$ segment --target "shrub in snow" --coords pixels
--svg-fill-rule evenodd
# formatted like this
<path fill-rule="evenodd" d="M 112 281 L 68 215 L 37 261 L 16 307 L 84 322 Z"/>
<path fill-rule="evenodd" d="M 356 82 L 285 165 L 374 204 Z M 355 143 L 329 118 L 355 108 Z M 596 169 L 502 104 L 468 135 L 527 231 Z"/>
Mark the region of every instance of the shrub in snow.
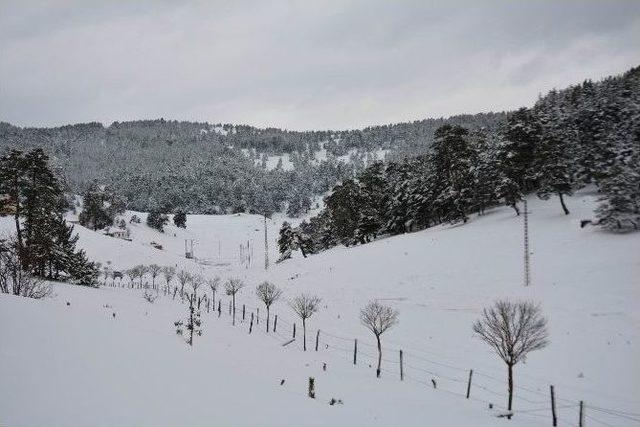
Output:
<path fill-rule="evenodd" d="M 38 299 L 50 296 L 52 292 L 50 284 L 42 280 L 30 272 L 23 263 L 22 259 L 18 254 L 16 245 L 0 240 L 0 292 L 5 293 L 10 293 L 21 296 Z"/>

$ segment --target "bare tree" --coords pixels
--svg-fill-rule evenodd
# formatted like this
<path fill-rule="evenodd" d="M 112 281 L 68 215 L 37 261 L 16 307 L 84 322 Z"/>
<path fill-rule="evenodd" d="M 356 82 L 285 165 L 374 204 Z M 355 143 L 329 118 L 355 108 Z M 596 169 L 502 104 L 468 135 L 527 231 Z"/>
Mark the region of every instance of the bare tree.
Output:
<path fill-rule="evenodd" d="M 129 282 L 131 286 L 132 289 L 133 287 L 133 283 L 134 279 L 136 276 L 136 272 L 133 267 L 129 269 L 125 270 L 124 273 L 129 279 Z"/>
<path fill-rule="evenodd" d="M 280 298 L 282 294 L 282 290 L 273 284 L 266 281 L 257 286 L 256 293 L 260 300 L 265 304 L 267 313 L 266 329 L 267 333 L 269 332 L 270 318 L 270 308 L 272 304 Z"/>
<path fill-rule="evenodd" d="M 51 295 L 52 291 L 50 283 L 43 281 L 31 273 L 28 268 L 24 265 L 20 255 L 19 257 L 17 238 L 13 237 L 7 242 L 0 240 L 0 291 L 3 293 L 11 293 L 15 295 L 37 299 L 43 298 Z"/>
<path fill-rule="evenodd" d="M 102 272 L 102 274 L 104 278 L 104 285 L 107 286 L 108 286 L 108 280 L 111 276 L 112 272 L 111 268 L 108 266 L 104 266 Z"/>
<path fill-rule="evenodd" d="M 132 278 L 134 281 L 136 277 L 137 278 L 139 279 L 139 285 L 141 289 L 143 286 L 143 279 L 148 270 L 147 266 L 141 265 L 137 265 L 130 269 L 130 273 L 132 273 Z"/>
<path fill-rule="evenodd" d="M 370 330 L 376 337 L 378 353 L 378 362 L 376 372 L 376 376 L 379 378 L 381 374 L 381 362 L 382 358 L 381 335 L 398 323 L 398 311 L 388 306 L 385 306 L 376 301 L 371 301 L 360 311 L 360 317 L 362 324 Z"/>
<path fill-rule="evenodd" d="M 215 277 L 207 279 L 207 283 L 212 292 L 212 299 L 211 303 L 212 303 L 214 307 L 214 312 L 215 310 L 215 295 L 221 281 L 220 277 L 216 276 Z"/>
<path fill-rule="evenodd" d="M 191 280 L 191 274 L 188 272 L 184 270 L 180 270 L 177 274 L 176 276 L 181 286 L 180 291 L 180 296 L 182 297 L 184 293 L 184 288 L 187 283 Z"/>
<path fill-rule="evenodd" d="M 174 277 L 176 273 L 176 268 L 171 266 L 167 266 L 162 268 L 162 273 L 164 276 L 166 284 L 166 292 L 169 293 L 170 289 L 170 284 Z"/>
<path fill-rule="evenodd" d="M 193 294 L 197 296 L 197 292 L 204 282 L 204 278 L 199 274 L 195 274 L 191 276 L 190 284 L 193 291 Z"/>
<path fill-rule="evenodd" d="M 155 280 L 157 276 L 161 273 L 162 269 L 162 267 L 156 264 L 152 264 L 148 266 L 148 271 L 152 279 L 152 289 L 155 289 Z"/>
<path fill-rule="evenodd" d="M 296 314 L 301 318 L 303 325 L 303 348 L 306 352 L 306 319 L 310 318 L 314 313 L 318 311 L 319 305 L 321 301 L 319 297 L 303 294 L 296 296 L 291 302 L 290 300 L 290 305 Z"/>
<path fill-rule="evenodd" d="M 229 279 L 225 284 L 225 290 L 226 294 L 232 296 L 232 303 L 233 317 L 232 324 L 235 325 L 235 318 L 236 310 L 235 297 L 238 292 L 245 286 L 243 282 L 239 279 Z"/>
<path fill-rule="evenodd" d="M 512 411 L 513 391 L 513 368 L 520 360 L 524 360 L 529 352 L 544 348 L 548 343 L 547 320 L 542 314 L 539 306 L 527 301 L 514 303 L 507 300 L 502 300 L 494 303 L 492 307 L 483 309 L 482 317 L 473 324 L 473 331 L 489 345 L 508 366 L 508 410 Z"/>

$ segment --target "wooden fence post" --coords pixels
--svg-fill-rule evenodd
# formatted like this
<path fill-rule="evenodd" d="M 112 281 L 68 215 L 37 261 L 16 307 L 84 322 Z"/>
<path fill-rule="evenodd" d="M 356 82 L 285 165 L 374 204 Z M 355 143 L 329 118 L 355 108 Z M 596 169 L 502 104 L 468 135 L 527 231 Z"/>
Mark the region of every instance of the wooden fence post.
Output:
<path fill-rule="evenodd" d="M 472 380 L 473 370 L 472 368 L 469 372 L 469 375 L 467 387 L 466 398 L 469 399 L 470 395 L 470 391 Z"/>
<path fill-rule="evenodd" d="M 315 345 L 315 351 L 318 351 L 319 339 L 320 334 L 320 330 L 318 329 L 317 331 Z"/>
<path fill-rule="evenodd" d="M 259 324 L 259 308 L 256 308 L 256 324 Z"/>
<path fill-rule="evenodd" d="M 354 347 L 353 360 L 353 364 L 356 365 L 357 359 L 357 339 L 355 339 L 354 342 Z"/>
<path fill-rule="evenodd" d="M 219 300 L 218 303 L 218 317 L 222 316 L 221 315 L 221 300 Z"/>
<path fill-rule="evenodd" d="M 249 334 L 253 333 L 252 332 L 253 322 L 254 318 L 254 314 L 252 311 L 251 315 L 250 326 L 249 330 Z"/>
<path fill-rule="evenodd" d="M 557 427 L 557 421 L 556 410 L 555 399 L 554 386 L 550 384 L 551 409 L 552 413 L 552 423 L 553 427 Z"/>
<path fill-rule="evenodd" d="M 315 388 L 314 379 L 313 377 L 309 377 L 308 390 L 308 396 L 311 398 L 315 398 Z"/>
<path fill-rule="evenodd" d="M 277 320 L 278 318 L 277 313 L 275 316 L 273 328 L 273 332 L 275 333 L 277 328 Z"/>
<path fill-rule="evenodd" d="M 403 361 L 403 350 L 400 350 L 399 352 L 400 370 L 400 380 L 402 381 L 404 380 Z"/>
<path fill-rule="evenodd" d="M 293 323 L 293 336 L 292 336 L 295 340 L 296 334 L 296 323 Z"/>
<path fill-rule="evenodd" d="M 244 322 L 245 318 L 245 304 L 243 304 L 242 313 L 242 319 Z"/>
<path fill-rule="evenodd" d="M 584 423 L 584 402 L 581 400 L 579 404 L 579 427 L 583 427 Z"/>

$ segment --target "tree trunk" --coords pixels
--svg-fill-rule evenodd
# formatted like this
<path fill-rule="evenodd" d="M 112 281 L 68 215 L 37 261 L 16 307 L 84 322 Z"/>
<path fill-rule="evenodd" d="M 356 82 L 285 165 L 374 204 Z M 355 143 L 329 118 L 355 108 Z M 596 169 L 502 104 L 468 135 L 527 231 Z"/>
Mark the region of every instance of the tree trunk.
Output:
<path fill-rule="evenodd" d="M 378 363 L 376 373 L 377 378 L 379 378 L 381 374 L 381 363 L 382 353 L 380 337 L 379 335 L 376 335 L 378 352 Z"/>
<path fill-rule="evenodd" d="M 520 214 L 520 211 L 517 205 L 517 203 L 513 203 L 511 206 L 515 211 L 517 216 L 521 215 Z"/>
<path fill-rule="evenodd" d="M 194 325 L 193 312 L 194 312 L 193 308 L 193 304 L 190 298 L 190 332 L 189 345 L 192 346 L 193 344 L 193 337 Z"/>
<path fill-rule="evenodd" d="M 20 213 L 19 204 L 16 200 L 16 210 L 14 216 L 15 223 L 16 229 L 16 233 L 18 245 L 18 256 L 23 256 L 23 242 L 22 231 L 20 225 Z"/>
<path fill-rule="evenodd" d="M 268 305 L 266 308 L 267 312 L 266 325 L 266 332 L 269 333 L 270 315 L 270 308 Z"/>
<path fill-rule="evenodd" d="M 233 293 L 232 296 L 232 310 L 233 314 L 232 317 L 233 317 L 232 321 L 232 325 L 236 326 L 235 325 L 235 316 L 236 312 L 235 303 L 235 293 Z"/>
<path fill-rule="evenodd" d="M 302 319 L 303 325 L 303 350 L 306 351 L 306 319 L 304 318 Z"/>
<path fill-rule="evenodd" d="M 562 193 L 558 193 L 558 194 L 562 208 L 565 214 L 565 215 L 569 215 L 570 212 L 569 211 L 565 203 Z"/>
<path fill-rule="evenodd" d="M 513 366 L 512 364 L 508 364 L 508 408 L 507 406 L 508 411 L 512 411 L 513 393 Z M 510 419 L 511 417 L 509 414 L 508 418 Z"/>

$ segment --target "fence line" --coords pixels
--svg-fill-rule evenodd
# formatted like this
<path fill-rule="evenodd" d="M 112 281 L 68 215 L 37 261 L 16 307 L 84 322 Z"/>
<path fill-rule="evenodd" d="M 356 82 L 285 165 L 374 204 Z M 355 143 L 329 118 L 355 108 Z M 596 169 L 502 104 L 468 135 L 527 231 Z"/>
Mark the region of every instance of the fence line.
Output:
<path fill-rule="evenodd" d="M 469 369 L 429 359 L 416 353 L 428 354 L 429 352 L 408 348 L 404 349 L 405 360 L 422 362 L 442 368 L 464 373 L 464 378 L 442 374 L 436 369 L 428 369 L 409 363 L 403 363 L 405 370 L 404 379 L 439 391 L 466 398 L 463 387 L 458 392 L 445 387 L 453 383 L 467 386 L 467 376 Z M 301 327 L 301 322 L 290 322 L 278 314 L 278 330 L 266 332 L 259 320 L 266 321 L 266 310 L 259 311 L 259 307 L 244 304 L 240 305 L 235 306 L 243 306 L 256 317 L 256 323 L 253 329 L 280 343 L 290 341 L 295 324 Z M 538 413 L 546 411 L 551 412 L 551 407 L 546 393 L 516 384 L 514 390 L 546 398 L 542 400 L 532 400 L 514 392 L 514 400 L 537 406 L 532 408 L 514 409 L 510 413 L 536 417 L 547 418 L 551 416 Z M 343 346 L 354 342 L 355 338 L 349 338 L 327 332 L 323 328 L 319 342 L 319 352 L 337 351 L 336 356 L 351 363 L 354 349 Z M 497 391 L 480 382 L 478 377 L 504 385 L 505 380 L 474 369 L 473 390 L 480 390 L 491 395 L 506 399 L 505 391 Z M 632 412 L 588 405 L 583 405 L 587 409 L 593 409 L 603 417 L 636 422 L 640 423 L 640 414 Z M 400 350 L 384 345 L 382 361 L 386 363 L 380 370 L 387 375 L 400 378 L 400 361 L 384 356 L 390 353 L 396 353 Z M 377 346 L 358 339 L 358 365 L 376 366 L 378 354 L 372 354 L 362 349 L 363 346 L 377 350 Z M 556 407 L 556 410 L 574 410 L 574 417 L 580 402 L 556 396 L 557 400 L 566 403 Z M 468 400 L 483 403 L 506 412 L 505 406 L 471 395 Z M 584 413 L 585 418 L 607 427 L 616 427 L 588 413 Z M 171 302 L 186 303 L 182 298 L 173 299 L 171 291 L 165 294 Z M 416 373 L 432 375 L 431 381 L 415 377 Z M 570 426 L 578 425 L 558 415 L 557 419 Z M 291 343 L 301 351 L 303 347 L 298 338 Z M 312 335 L 317 329 L 308 329 L 310 333 L 309 341 L 313 343 L 315 339 Z M 214 308 L 209 314 L 215 319 L 219 317 Z M 236 327 L 247 323 L 240 317 Z M 399 371 L 389 370 L 389 365 L 397 367 Z M 121 286 L 125 289 L 141 289 L 135 287 Z M 276 313 L 271 313 L 271 326 Z M 220 304 L 223 298 L 217 298 L 216 303 Z M 331 341 L 340 340 L 340 344 Z M 312 349 L 309 353 L 316 353 Z M 530 374 L 526 377 L 534 378 Z"/>

